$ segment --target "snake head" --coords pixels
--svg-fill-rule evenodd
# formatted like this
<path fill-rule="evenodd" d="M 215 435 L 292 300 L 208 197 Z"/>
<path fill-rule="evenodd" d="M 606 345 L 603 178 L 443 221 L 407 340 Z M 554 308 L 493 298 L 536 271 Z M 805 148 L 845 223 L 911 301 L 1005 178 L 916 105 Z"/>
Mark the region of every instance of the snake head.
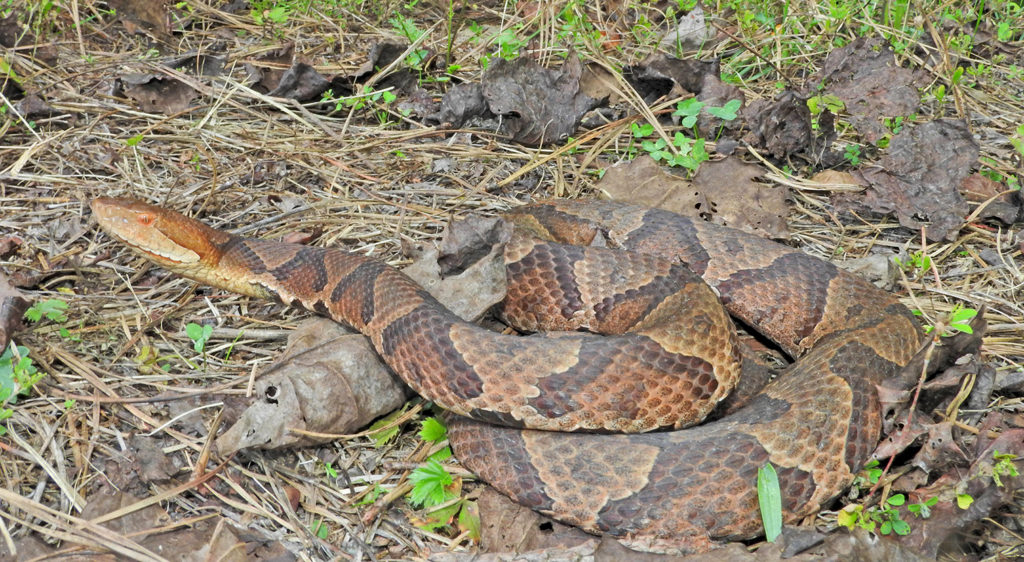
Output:
<path fill-rule="evenodd" d="M 91 206 L 93 213 L 102 229 L 146 258 L 172 271 L 186 275 L 199 268 L 206 268 L 216 265 L 220 253 L 217 245 L 226 242 L 225 237 L 231 236 L 207 226 L 200 222 L 169 210 L 136 200 L 101 197 L 92 201 Z"/>

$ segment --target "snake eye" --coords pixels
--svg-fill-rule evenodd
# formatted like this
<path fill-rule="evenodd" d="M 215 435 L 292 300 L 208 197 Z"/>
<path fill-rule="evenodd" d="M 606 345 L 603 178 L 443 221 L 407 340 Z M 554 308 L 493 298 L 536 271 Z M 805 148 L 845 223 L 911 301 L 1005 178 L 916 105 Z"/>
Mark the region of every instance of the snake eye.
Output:
<path fill-rule="evenodd" d="M 155 216 L 149 213 L 141 213 L 137 215 L 139 223 L 145 226 L 151 226 L 155 221 Z"/>

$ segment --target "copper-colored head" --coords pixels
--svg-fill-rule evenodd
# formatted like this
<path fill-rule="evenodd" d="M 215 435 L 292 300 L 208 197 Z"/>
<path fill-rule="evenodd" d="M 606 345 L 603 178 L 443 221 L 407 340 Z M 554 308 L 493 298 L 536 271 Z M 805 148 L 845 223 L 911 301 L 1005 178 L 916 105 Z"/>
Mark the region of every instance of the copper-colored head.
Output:
<path fill-rule="evenodd" d="M 177 272 L 183 273 L 202 262 L 209 264 L 211 260 L 215 263 L 217 250 L 213 244 L 221 241 L 224 234 L 178 213 L 136 200 L 102 197 L 93 200 L 91 205 L 94 215 L 102 229 L 140 254 L 160 265 Z"/>

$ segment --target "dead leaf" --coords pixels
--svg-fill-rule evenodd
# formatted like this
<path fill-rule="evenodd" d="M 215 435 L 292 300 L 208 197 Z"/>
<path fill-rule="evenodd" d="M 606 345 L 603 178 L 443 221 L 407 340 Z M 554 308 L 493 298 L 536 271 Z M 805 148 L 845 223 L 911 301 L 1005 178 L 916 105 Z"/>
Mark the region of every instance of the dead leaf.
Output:
<path fill-rule="evenodd" d="M 1019 190 L 1008 190 L 1005 185 L 976 172 L 965 178 L 959 188 L 968 202 L 983 203 L 993 198 L 978 215 L 978 219 L 982 220 L 994 218 L 1006 225 L 1010 225 L 1017 221 L 1021 211 L 1022 201 Z"/>
<path fill-rule="evenodd" d="M 125 95 L 137 102 L 140 109 L 145 112 L 169 115 L 180 113 L 189 108 L 192 101 L 199 95 L 192 87 L 174 78 L 162 75 L 142 74 L 130 74 L 120 77 L 119 81 Z"/>
<path fill-rule="evenodd" d="M 711 215 L 711 205 L 703 192 L 688 180 L 671 173 L 648 156 L 644 155 L 624 163 L 620 163 L 608 168 L 597 186 L 612 199 L 660 208 L 693 218 L 708 219 Z"/>
<path fill-rule="evenodd" d="M 710 204 L 711 222 L 744 230 L 775 239 L 788 239 L 790 235 L 785 219 L 788 212 L 786 201 L 788 190 L 783 186 L 772 186 L 753 181 L 766 172 L 761 166 L 744 162 L 734 155 L 721 160 L 703 163 L 694 178 L 693 184 L 704 193 Z"/>
<path fill-rule="evenodd" d="M 151 505 L 135 510 L 115 519 L 102 523 L 102 525 L 122 535 L 129 535 L 160 527 L 170 522 L 170 518 L 166 511 L 158 505 Z M 139 499 L 126 492 L 113 489 L 109 485 L 105 485 L 90 493 L 88 502 L 82 510 L 81 518 L 88 520 L 99 517 L 136 503 Z"/>
<path fill-rule="evenodd" d="M 997 449 L 1001 454 L 1024 455 L 1024 430 L 1014 429 L 1002 433 L 999 437 L 977 452 L 976 459 L 967 471 L 950 472 L 928 487 L 920 489 L 912 495 L 911 501 L 922 502 L 933 497 L 939 497 L 940 501 L 931 507 L 931 518 L 914 520 L 910 535 L 900 538 L 901 543 L 931 559 L 935 559 L 947 539 L 966 536 L 970 525 L 995 514 L 1014 501 L 1015 494 L 1024 486 L 1024 476 L 1011 477 L 1001 476 L 1002 486 L 996 486 L 991 476 L 994 464 L 993 454 Z M 959 493 L 969 494 L 974 500 L 967 509 L 958 508 L 955 495 Z M 953 545 L 953 552 L 957 550 L 959 545 Z"/>
<path fill-rule="evenodd" d="M 163 452 L 163 443 L 154 438 L 136 434 L 129 438 L 129 453 L 133 461 L 132 468 L 142 482 L 163 484 L 171 480 L 179 471 L 178 467 L 174 466 L 171 457 Z"/>
<path fill-rule="evenodd" d="M 151 0 L 108 0 L 108 5 L 116 11 L 118 17 L 129 33 L 134 34 L 140 32 L 152 32 L 158 39 L 169 40 L 171 31 L 169 15 L 165 7 L 165 3 Z"/>
<path fill-rule="evenodd" d="M 276 88 L 269 92 L 269 96 L 289 98 L 301 102 L 305 102 L 318 99 L 330 86 L 330 82 L 311 66 L 303 62 L 297 62 L 283 74 Z"/>
<path fill-rule="evenodd" d="M 680 59 L 659 53 L 650 56 L 639 65 L 624 69 L 624 75 L 648 104 L 664 96 L 679 97 L 688 92 L 695 94 L 696 98 L 708 106 L 721 107 L 732 100 L 738 100 L 742 103 L 738 112 L 743 113 L 745 97 L 738 87 L 723 82 L 720 77 L 720 61 L 716 59 L 705 61 L 693 59 Z M 698 129 L 704 137 L 718 138 L 741 129 L 743 125 L 743 119 L 724 121 L 705 111 L 698 114 Z"/>
<path fill-rule="evenodd" d="M 880 214 L 896 213 L 901 225 L 916 229 L 926 225 L 927 239 L 934 241 L 955 239 L 969 208 L 958 189 L 977 161 L 980 149 L 962 120 L 941 119 L 915 126 L 908 126 L 893 138 L 880 166 L 858 170 L 855 174 L 870 185 L 861 200 L 845 197 L 836 198 L 840 206 Z"/>
<path fill-rule="evenodd" d="M 656 53 L 649 56 L 638 65 L 627 67 L 623 70 L 623 75 L 637 91 L 646 102 L 650 103 L 664 96 L 678 97 L 685 92 L 698 94 L 702 91 L 705 81 L 718 78 L 720 71 L 720 64 L 718 60 L 703 61 L 694 59 L 680 59 L 660 53 Z"/>
<path fill-rule="evenodd" d="M 780 160 L 796 154 L 822 154 L 832 140 L 828 134 L 828 130 L 823 130 L 821 139 L 817 141 L 812 126 L 810 112 L 805 101 L 789 89 L 777 95 L 774 100 L 760 99 L 749 105 L 743 113 L 750 130 L 747 139 L 749 143 Z"/>
<path fill-rule="evenodd" d="M 926 425 L 927 435 L 921 448 L 912 461 L 912 465 L 921 469 L 928 473 L 935 472 L 941 474 L 960 465 L 966 465 L 970 460 L 953 439 L 952 430 L 953 426 L 952 421 Z"/>
<path fill-rule="evenodd" d="M 898 254 L 886 253 L 875 253 L 859 258 L 846 259 L 834 263 L 845 270 L 850 271 L 884 289 L 891 290 L 895 288 L 900 278 L 900 269 L 895 260 L 899 259 L 902 263 L 907 263 L 907 254 L 904 250 Z"/>
<path fill-rule="evenodd" d="M 223 456 L 244 448 L 271 449 L 302 446 L 327 441 L 289 432 L 291 428 L 315 432 L 340 434 L 353 432 L 378 417 L 399 407 L 406 400 L 405 387 L 381 361 L 366 337 L 351 332 L 328 319 L 315 318 L 302 323 L 290 336 L 288 347 L 280 359 L 262 373 L 256 383 L 255 394 L 258 398 L 242 415 L 236 423 L 217 439 L 216 445 Z"/>
<path fill-rule="evenodd" d="M 824 84 L 824 93 L 835 95 L 843 100 L 851 123 L 866 141 L 874 143 L 889 133 L 881 120 L 886 117 L 906 116 L 916 112 L 920 101 L 918 89 L 926 84 L 927 76 L 921 71 L 908 70 L 897 65 L 893 52 L 886 40 L 880 37 L 860 37 L 847 45 L 828 53 L 820 71 L 810 79 L 806 97 L 817 94 L 817 85 Z"/>
<path fill-rule="evenodd" d="M 454 128 L 461 128 L 474 117 L 493 118 L 488 108 L 486 100 L 483 95 L 483 90 L 481 84 L 465 84 L 457 85 L 450 89 L 442 99 L 438 112 L 428 118 L 428 122 L 440 124 L 446 124 Z"/>
<path fill-rule="evenodd" d="M 169 68 L 176 69 L 191 75 L 214 77 L 222 75 L 225 61 L 224 58 L 195 51 L 192 51 L 175 57 L 164 62 L 164 66 Z"/>
<path fill-rule="evenodd" d="M 248 78 L 254 89 L 262 93 L 267 93 L 277 88 L 285 71 L 292 66 L 294 49 L 294 43 L 289 43 L 279 48 L 268 51 L 261 56 L 254 57 L 251 62 L 246 62 L 244 66 L 248 74 Z"/>
<path fill-rule="evenodd" d="M 65 113 L 54 108 L 36 94 L 29 94 L 19 101 L 16 106 L 20 115 L 27 119 L 42 119 L 51 117 Z"/>
<path fill-rule="evenodd" d="M 822 188 L 833 187 L 841 187 L 846 188 L 854 186 L 863 186 L 854 175 L 849 172 L 829 169 L 823 170 L 811 176 L 810 180 Z"/>
<path fill-rule="evenodd" d="M 8 259 L 15 255 L 24 243 L 23 239 L 14 235 L 7 235 L 0 237 L 0 259 Z"/>
<path fill-rule="evenodd" d="M 0 269 L 0 350 L 6 349 L 13 334 L 22 328 L 22 319 L 25 311 L 31 302 L 24 295 L 10 284 L 4 271 Z"/>
<path fill-rule="evenodd" d="M 369 50 L 366 61 L 353 73 L 348 77 L 354 82 L 368 78 L 381 69 L 386 67 L 399 58 L 407 50 L 407 45 L 385 41 L 380 41 L 373 44 Z"/>
<path fill-rule="evenodd" d="M 678 17 L 678 24 L 676 28 L 671 30 L 662 37 L 659 43 L 660 48 L 667 51 L 684 50 L 696 50 L 704 46 L 705 42 L 715 37 L 715 30 L 706 24 L 704 11 L 699 3 L 686 14 Z"/>
<path fill-rule="evenodd" d="M 31 33 L 23 24 L 19 22 L 19 11 L 13 9 L 10 14 L 4 18 L 0 18 L 0 46 L 10 49 L 18 46 L 19 40 L 25 41 L 30 44 L 34 42 Z"/>
<path fill-rule="evenodd" d="M 481 524 L 481 546 L 485 552 L 521 552 L 558 547 L 570 547 L 577 546 L 593 538 L 578 528 L 556 522 L 514 502 L 487 485 L 483 490 L 478 501 Z"/>
<path fill-rule="evenodd" d="M 586 95 L 602 104 L 614 104 L 619 102 L 621 98 L 618 93 L 620 87 L 619 86 L 615 76 L 602 65 L 594 63 L 588 63 L 583 67 L 583 72 L 580 78 L 580 90 Z"/>
<path fill-rule="evenodd" d="M 584 113 L 595 107 L 596 101 L 580 91 L 581 62 L 574 53 L 570 53 L 562 68 L 557 71 L 544 68 L 525 56 L 512 61 L 498 58 L 485 72 L 481 82 L 483 96 L 491 113 L 501 117 L 501 132 L 515 142 L 530 146 L 540 146 L 561 142 L 574 133 Z"/>

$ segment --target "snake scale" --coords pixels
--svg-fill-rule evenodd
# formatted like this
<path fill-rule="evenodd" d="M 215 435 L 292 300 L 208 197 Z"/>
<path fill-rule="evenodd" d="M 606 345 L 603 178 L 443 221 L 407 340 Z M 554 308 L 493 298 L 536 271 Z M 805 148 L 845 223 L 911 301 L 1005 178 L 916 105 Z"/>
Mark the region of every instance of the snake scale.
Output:
<path fill-rule="evenodd" d="M 882 420 L 875 385 L 896 373 L 917 350 L 922 336 L 911 313 L 891 295 L 825 261 L 750 234 L 657 210 L 613 202 L 556 201 L 519 207 L 506 215 L 522 229 L 555 241 L 515 234 L 505 249 L 510 299 L 504 313 L 530 329 L 582 329 L 599 333 L 623 333 L 604 337 L 587 333 L 502 337 L 459 319 L 403 274 L 371 258 L 346 252 L 235 236 L 162 208 L 131 200 L 98 198 L 91 205 L 101 227 L 141 255 L 181 275 L 239 293 L 274 299 L 325 315 L 367 334 L 384 361 L 419 393 L 458 414 L 448 428 L 454 452 L 464 466 L 517 502 L 593 533 L 610 534 L 638 550 L 675 553 L 705 551 L 726 540 L 755 538 L 762 532 L 756 494 L 757 469 L 770 461 L 778 472 L 786 522 L 812 514 L 850 483 L 879 440 Z M 736 383 L 741 357 L 728 317 L 718 309 L 717 299 L 729 313 L 799 359 L 737 411 L 713 422 L 681 430 L 706 415 Z"/>

